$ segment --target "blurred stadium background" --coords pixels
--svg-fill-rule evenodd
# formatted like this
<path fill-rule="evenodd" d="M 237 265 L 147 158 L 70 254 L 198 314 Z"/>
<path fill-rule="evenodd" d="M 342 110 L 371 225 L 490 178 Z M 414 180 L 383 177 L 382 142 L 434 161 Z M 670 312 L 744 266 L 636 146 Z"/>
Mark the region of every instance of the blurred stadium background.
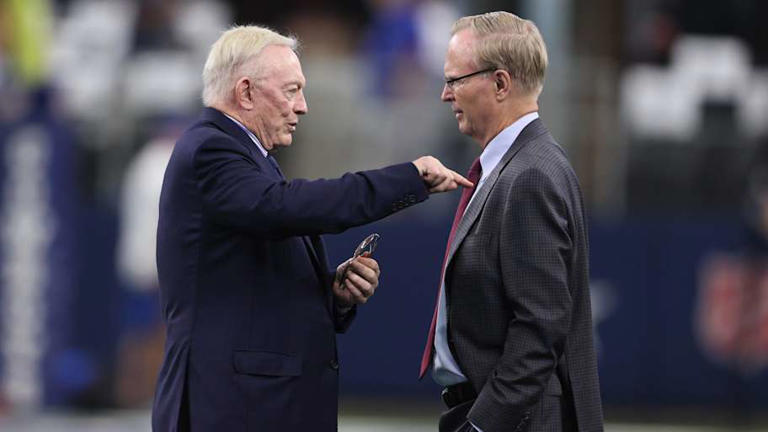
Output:
<path fill-rule="evenodd" d="M 458 133 L 449 109 L 439 101 L 443 56 L 451 23 L 457 16 L 501 9 L 535 20 L 547 40 L 551 63 L 541 103 L 542 118 L 567 150 L 581 180 L 590 214 L 592 296 L 608 431 L 768 431 L 768 25 L 768 2 L 757 0 L 365 0 L 256 2 L 243 0 L 0 0 L 0 429 L 14 431 L 149 431 L 148 411 L 163 344 L 154 263 L 154 234 L 160 181 L 173 141 L 200 110 L 201 69 L 209 46 L 230 23 L 261 23 L 300 36 L 309 107 L 292 146 L 277 156 L 289 177 L 323 177 L 433 155 L 463 172 L 477 153 L 477 146 Z M 342 370 L 341 431 L 436 431 L 439 388 L 428 379 L 416 381 L 421 351 L 430 319 L 444 245 L 458 194 L 434 197 L 423 205 L 376 224 L 326 238 L 334 262 L 344 260 L 363 236 L 375 230 L 383 235 L 377 255 L 383 269 L 381 288 L 348 334 L 340 338 Z"/>

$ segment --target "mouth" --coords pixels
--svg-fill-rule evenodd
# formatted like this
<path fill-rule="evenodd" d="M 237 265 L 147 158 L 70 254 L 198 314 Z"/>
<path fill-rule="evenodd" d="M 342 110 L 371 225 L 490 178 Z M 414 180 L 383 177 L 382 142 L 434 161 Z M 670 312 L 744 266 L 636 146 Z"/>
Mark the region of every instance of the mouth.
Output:
<path fill-rule="evenodd" d="M 289 122 L 288 124 L 288 128 L 289 132 L 293 133 L 296 130 L 298 122 Z"/>

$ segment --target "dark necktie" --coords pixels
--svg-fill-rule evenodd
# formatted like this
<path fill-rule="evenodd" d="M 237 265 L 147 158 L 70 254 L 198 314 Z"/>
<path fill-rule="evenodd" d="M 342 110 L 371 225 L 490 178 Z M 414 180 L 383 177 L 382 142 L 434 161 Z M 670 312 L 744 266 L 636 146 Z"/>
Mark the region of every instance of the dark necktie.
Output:
<path fill-rule="evenodd" d="M 438 291 L 437 299 L 426 345 L 423 353 L 419 376 L 419 379 L 423 377 L 431 363 L 434 346 L 434 341 L 436 325 L 440 300 L 440 293 L 443 282 L 445 267 L 449 252 L 458 226 L 473 194 L 476 189 L 482 173 L 482 169 L 479 158 L 475 159 L 468 172 L 467 179 L 476 186 L 472 188 L 464 188 L 457 208 L 452 226 L 447 243 L 441 274 L 441 282 Z"/>
<path fill-rule="evenodd" d="M 286 178 L 285 177 L 282 172 L 276 160 L 273 156 L 269 155 L 265 156 L 269 162 L 280 176 L 282 180 Z"/>

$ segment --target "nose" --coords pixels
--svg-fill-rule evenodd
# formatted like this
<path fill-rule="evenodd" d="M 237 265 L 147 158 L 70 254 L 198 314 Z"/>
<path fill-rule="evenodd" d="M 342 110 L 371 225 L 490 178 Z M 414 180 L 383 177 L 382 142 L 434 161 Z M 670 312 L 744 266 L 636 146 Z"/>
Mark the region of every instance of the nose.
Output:
<path fill-rule="evenodd" d="M 450 88 L 447 84 L 445 84 L 442 91 L 441 96 L 441 100 L 444 102 L 448 102 L 452 100 L 453 98 L 453 94 Z"/>
<path fill-rule="evenodd" d="M 298 96 L 294 108 L 294 112 L 299 115 L 307 114 L 308 110 L 308 106 L 304 95 L 302 90 L 299 90 Z"/>

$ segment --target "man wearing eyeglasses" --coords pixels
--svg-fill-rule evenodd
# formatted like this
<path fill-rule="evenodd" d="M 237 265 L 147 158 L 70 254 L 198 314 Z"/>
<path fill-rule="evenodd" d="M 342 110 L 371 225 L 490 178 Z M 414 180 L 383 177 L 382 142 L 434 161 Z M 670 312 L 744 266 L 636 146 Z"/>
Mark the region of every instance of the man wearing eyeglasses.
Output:
<path fill-rule="evenodd" d="M 335 335 L 349 327 L 357 304 L 365 303 L 378 286 L 379 268 L 375 260 L 361 255 L 329 272 L 320 233 L 334 233 L 382 218 L 426 199 L 429 192 L 443 192 L 472 184 L 431 157 L 375 170 L 347 174 L 337 180 L 286 180 L 271 153 L 290 145 L 300 117 L 308 112 L 303 90 L 306 82 L 295 50 L 297 41 L 261 27 L 247 26 L 227 30 L 212 47 L 203 71 L 203 114 L 176 144 L 166 170 L 159 207 L 157 259 L 163 317 L 167 326 L 166 349 L 155 396 L 152 424 L 155 432 L 185 431 L 244 432 L 336 432 L 337 423 L 338 364 Z"/>
<path fill-rule="evenodd" d="M 432 366 L 432 378 L 445 389 L 441 395 L 447 407 L 440 419 L 440 432 L 468 431 L 497 432 L 522 431 L 572 431 L 591 432 L 603 430 L 601 403 L 592 330 L 588 276 L 587 230 L 579 183 L 562 149 L 548 132 L 538 114 L 538 97 L 542 89 L 547 62 L 546 47 L 535 24 L 504 11 L 461 18 L 454 24 L 444 67 L 446 80 L 441 99 L 451 105 L 461 132 L 473 138 L 480 146 L 481 153 L 471 166 L 468 177 L 477 186 L 464 190 L 449 237 L 438 296 L 422 362 L 420 377 Z"/>

